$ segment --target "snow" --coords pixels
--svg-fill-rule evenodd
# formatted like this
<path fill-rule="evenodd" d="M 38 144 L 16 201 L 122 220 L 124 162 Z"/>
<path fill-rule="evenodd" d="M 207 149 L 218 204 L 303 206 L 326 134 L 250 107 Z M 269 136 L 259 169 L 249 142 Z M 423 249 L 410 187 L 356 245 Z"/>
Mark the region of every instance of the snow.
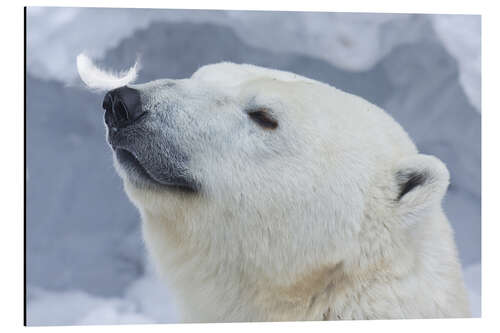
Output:
<path fill-rule="evenodd" d="M 148 9 L 129 10 L 125 9 L 59 8 L 28 7 L 28 44 L 31 51 L 27 59 L 29 71 L 36 76 L 53 78 L 71 83 L 77 76 L 74 64 L 75 57 L 84 50 L 89 56 L 99 57 L 125 37 L 155 21 L 172 22 L 186 21 L 199 23 L 210 22 L 233 28 L 238 36 L 254 46 L 282 52 L 295 52 L 317 57 L 330 62 L 340 68 L 353 71 L 361 71 L 371 68 L 394 48 L 402 44 L 412 42 L 425 37 L 422 32 L 426 27 L 417 22 L 414 26 L 415 17 L 408 14 L 319 13 L 302 12 L 216 11 L 199 11 Z M 452 55 L 460 62 L 461 82 L 472 104 L 480 111 L 480 15 L 429 15 L 429 24 L 433 27 Z M 389 26 L 407 25 L 404 30 L 391 29 L 394 33 L 386 34 Z M 55 45 L 50 41 L 56 37 L 63 42 Z M 79 38 L 74 38 L 76 29 Z"/>
<path fill-rule="evenodd" d="M 81 290 L 70 290 L 59 292 L 36 287 L 28 288 L 27 322 L 29 326 L 83 325 L 131 324 L 174 323 L 180 321 L 175 306 L 172 302 L 172 297 L 165 286 L 152 271 L 148 271 L 146 274 L 132 283 L 125 291 L 121 297 L 104 297 L 88 293 Z"/>
<path fill-rule="evenodd" d="M 32 294 L 28 303 L 28 313 L 27 323 L 31 326 L 76 325 L 91 324 L 120 324 L 151 323 L 155 321 L 139 313 L 136 304 L 126 299 L 112 298 L 107 298 L 94 296 L 79 290 L 72 290 L 61 292 L 50 292 L 46 290 L 32 288 Z"/>
<path fill-rule="evenodd" d="M 464 269 L 464 278 L 467 289 L 469 294 L 469 298 L 471 314 L 474 317 L 481 317 L 481 263 L 477 263 L 469 266 Z"/>
<path fill-rule="evenodd" d="M 479 110 L 481 109 L 481 20 L 480 16 L 460 15 L 435 15 L 433 18 L 433 24 L 436 31 L 447 49 L 458 61 L 460 68 L 460 81 L 471 103 Z"/>

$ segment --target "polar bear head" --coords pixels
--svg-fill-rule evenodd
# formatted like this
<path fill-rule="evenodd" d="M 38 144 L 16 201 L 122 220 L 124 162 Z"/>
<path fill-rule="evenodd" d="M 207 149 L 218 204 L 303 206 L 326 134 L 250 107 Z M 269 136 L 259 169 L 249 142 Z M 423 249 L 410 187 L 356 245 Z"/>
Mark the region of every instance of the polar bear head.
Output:
<path fill-rule="evenodd" d="M 407 234 L 432 212 L 439 211 L 448 183 L 448 170 L 438 159 L 420 154 L 403 129 L 381 109 L 360 98 L 319 82 L 290 73 L 248 65 L 220 63 L 202 67 L 189 78 L 178 80 L 165 79 L 118 88 L 108 92 L 103 102 L 108 141 L 113 150 L 116 169 L 123 179 L 126 192 L 147 222 L 145 236 L 156 257 L 161 259 L 169 242 L 185 253 L 201 253 L 211 260 L 236 265 L 285 283 L 295 280 L 299 274 L 342 262 L 345 267 L 361 266 L 396 251 L 396 243 L 412 239 Z"/>

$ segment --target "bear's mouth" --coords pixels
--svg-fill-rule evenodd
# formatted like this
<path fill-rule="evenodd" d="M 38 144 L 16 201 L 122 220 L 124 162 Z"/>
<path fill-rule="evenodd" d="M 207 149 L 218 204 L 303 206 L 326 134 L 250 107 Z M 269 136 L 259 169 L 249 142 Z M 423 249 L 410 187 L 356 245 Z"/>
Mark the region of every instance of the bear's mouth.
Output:
<path fill-rule="evenodd" d="M 120 164 L 126 172 L 129 177 L 129 179 L 135 186 L 143 188 L 145 187 L 159 189 L 178 190 L 184 192 L 189 192 L 193 193 L 198 191 L 198 186 L 192 182 L 187 181 L 186 179 L 177 177 L 174 179 L 160 179 L 151 172 L 148 169 L 133 153 L 126 149 L 120 148 L 113 148 L 117 159 Z"/>

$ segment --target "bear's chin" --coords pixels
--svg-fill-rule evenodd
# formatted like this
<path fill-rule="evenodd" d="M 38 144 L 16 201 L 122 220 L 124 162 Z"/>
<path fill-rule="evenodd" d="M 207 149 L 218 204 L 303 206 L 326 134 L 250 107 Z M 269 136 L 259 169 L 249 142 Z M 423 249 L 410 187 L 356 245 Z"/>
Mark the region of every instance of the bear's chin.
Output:
<path fill-rule="evenodd" d="M 131 152 L 125 149 L 118 148 L 114 150 L 117 163 L 122 170 L 128 182 L 135 187 L 142 190 L 148 190 L 157 192 L 166 191 L 185 193 L 194 193 L 198 192 L 199 188 L 197 185 L 182 178 L 178 178 L 170 180 L 160 180 L 153 176 Z"/>

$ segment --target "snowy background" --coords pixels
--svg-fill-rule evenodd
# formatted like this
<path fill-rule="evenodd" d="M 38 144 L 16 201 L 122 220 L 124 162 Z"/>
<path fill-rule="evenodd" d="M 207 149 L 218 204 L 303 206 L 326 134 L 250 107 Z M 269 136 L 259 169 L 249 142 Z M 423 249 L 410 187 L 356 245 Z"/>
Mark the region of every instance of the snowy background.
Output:
<path fill-rule="evenodd" d="M 361 96 L 387 110 L 409 133 L 423 153 L 436 155 L 446 163 L 451 173 L 451 184 L 443 206 L 454 228 L 474 316 L 480 316 L 481 270 L 481 70 L 480 66 L 481 20 L 480 16 L 217 11 L 122 9 L 50 8 L 30 7 L 27 12 L 27 105 L 26 109 L 27 187 L 26 211 L 27 215 L 27 325 L 110 324 L 175 322 L 178 317 L 168 290 L 158 281 L 149 262 L 141 239 L 138 213 L 123 193 L 121 181 L 113 169 L 111 153 L 106 143 L 101 106 L 102 96 L 85 90 L 77 77 L 75 58 L 83 50 L 100 64 L 118 70 L 129 68 L 139 53 L 143 64 L 138 83 L 160 78 L 185 78 L 202 65 L 222 61 L 244 62 L 291 71 L 331 84 L 341 89 Z"/>

